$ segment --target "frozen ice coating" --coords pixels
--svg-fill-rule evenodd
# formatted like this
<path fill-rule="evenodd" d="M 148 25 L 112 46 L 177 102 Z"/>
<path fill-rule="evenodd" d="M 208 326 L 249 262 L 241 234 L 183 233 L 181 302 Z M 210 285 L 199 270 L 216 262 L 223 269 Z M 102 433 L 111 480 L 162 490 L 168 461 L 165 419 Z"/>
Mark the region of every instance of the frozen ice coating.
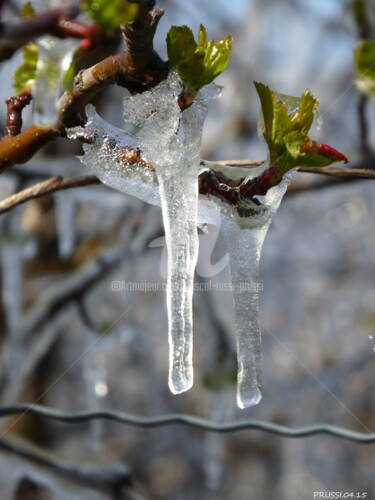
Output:
<path fill-rule="evenodd" d="M 57 118 L 56 104 L 61 91 L 62 80 L 72 61 L 73 53 L 77 46 L 77 42 L 69 39 L 65 40 L 61 40 L 50 36 L 46 36 L 37 41 L 39 52 L 35 82 L 33 86 L 33 116 L 35 124 L 47 128 L 51 126 L 56 122 Z"/>
<path fill-rule="evenodd" d="M 150 91 L 124 100 L 124 119 L 139 128 L 134 136 L 110 125 L 99 117 L 92 106 L 87 107 L 88 122 L 85 127 L 72 129 L 69 137 L 84 137 L 87 142 L 84 146 L 85 154 L 81 159 L 106 184 L 125 193 L 136 196 L 145 201 L 162 207 L 168 257 L 167 299 L 168 321 L 168 332 L 170 351 L 169 386 L 172 392 L 177 394 L 187 390 L 193 385 L 192 344 L 192 302 L 194 283 L 194 274 L 198 253 L 197 216 L 198 194 L 198 179 L 202 131 L 208 102 L 219 94 L 219 88 L 212 83 L 201 91 L 196 100 L 188 109 L 181 111 L 177 102 L 181 87 L 177 75 L 172 72 L 166 80 Z M 129 148 L 141 152 L 154 169 L 145 167 L 141 161 L 138 166 L 127 160 Z"/>
<path fill-rule="evenodd" d="M 83 138 L 85 155 L 80 158 L 108 186 L 162 208 L 168 258 L 167 297 L 168 331 L 170 351 L 169 384 L 171 391 L 176 394 L 189 390 L 193 383 L 192 353 L 193 349 L 192 300 L 194 285 L 194 274 L 198 253 L 197 224 L 220 224 L 227 244 L 235 310 L 238 363 L 238 378 L 237 401 L 240 408 L 253 406 L 261 401 L 261 335 L 259 323 L 259 263 L 264 238 L 289 183 L 290 173 L 285 176 L 280 184 L 270 189 L 266 195 L 251 199 L 242 196 L 235 207 L 213 197 L 200 196 L 198 209 L 198 174 L 208 168 L 219 170 L 233 178 L 256 178 L 269 167 L 267 162 L 256 168 L 229 167 L 219 164 L 205 162 L 200 166 L 201 135 L 208 102 L 220 92 L 214 84 L 200 92 L 196 101 L 187 109 L 181 112 L 176 99 L 181 90 L 177 77 L 172 73 L 169 78 L 150 91 L 124 100 L 124 120 L 134 125 L 132 133 L 114 127 L 98 116 L 91 105 L 86 108 L 88 120 L 84 128 L 74 128 L 69 131 L 69 136 Z M 136 152 L 136 164 L 132 156 Z"/>
<path fill-rule="evenodd" d="M 241 207 L 244 215 L 240 216 L 235 208 L 225 205 L 213 197 L 203 203 L 207 206 L 214 203 L 222 213 L 221 228 L 226 242 L 231 275 L 236 325 L 237 358 L 238 362 L 237 389 L 237 403 L 240 408 L 245 408 L 258 404 L 262 398 L 261 389 L 262 380 L 261 369 L 261 334 L 259 322 L 259 264 L 263 243 L 268 229 L 283 197 L 290 179 L 290 174 L 287 174 L 279 185 L 270 189 L 262 199 L 262 204 L 258 205 L 249 200 L 244 200 Z M 266 161 L 261 167 L 252 169 L 252 178 L 256 177 L 269 166 Z M 248 173 L 248 169 L 244 169 L 243 176 Z"/>
<path fill-rule="evenodd" d="M 191 107 L 181 113 L 176 99 L 180 89 L 176 75 L 172 73 L 168 80 L 149 93 L 144 104 L 142 95 L 125 102 L 125 117 L 141 127 L 138 135 L 141 149 L 154 166 L 158 180 L 168 256 L 167 299 L 168 321 L 168 333 L 170 353 L 169 374 L 169 388 L 176 395 L 189 389 L 193 384 L 193 366 L 192 362 L 193 342 L 193 325 L 192 304 L 194 284 L 194 273 L 198 255 L 199 244 L 197 230 L 198 178 L 202 130 L 207 110 L 206 105 L 210 99 L 216 95 L 216 87 L 212 84 L 206 93 L 203 93 Z"/>
<path fill-rule="evenodd" d="M 102 182 L 112 188 L 129 195 L 134 196 L 150 204 L 160 205 L 160 199 L 156 175 L 154 171 L 143 164 L 136 164 L 127 162 L 127 155 L 130 147 L 137 147 L 136 138 L 115 127 L 104 120 L 98 115 L 92 105 L 87 105 L 86 112 L 88 119 L 85 127 L 79 127 L 71 128 L 68 132 L 69 138 L 83 138 L 87 142 L 83 144 L 85 154 L 79 157 L 80 161 L 89 167 Z"/>
<path fill-rule="evenodd" d="M 56 103 L 61 92 L 63 76 L 71 64 L 74 52 L 78 46 L 77 40 L 71 39 L 61 39 L 50 36 L 44 36 L 36 40 L 39 50 L 36 75 L 32 91 L 33 99 L 33 118 L 36 125 L 47 128 L 55 124 L 57 118 Z M 54 0 L 40 0 L 35 3 L 36 12 L 42 12 L 51 8 L 58 7 L 67 2 Z"/>

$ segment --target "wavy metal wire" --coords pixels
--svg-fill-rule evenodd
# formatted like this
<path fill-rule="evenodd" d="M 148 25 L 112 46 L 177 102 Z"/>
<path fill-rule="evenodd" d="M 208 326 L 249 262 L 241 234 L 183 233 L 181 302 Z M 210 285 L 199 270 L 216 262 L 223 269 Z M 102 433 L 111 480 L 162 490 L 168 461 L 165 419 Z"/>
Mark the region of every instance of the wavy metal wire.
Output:
<path fill-rule="evenodd" d="M 337 438 L 364 444 L 375 443 L 375 434 L 369 433 L 362 433 L 333 425 L 319 424 L 297 428 L 293 428 L 261 420 L 244 420 L 231 423 L 218 423 L 191 415 L 181 414 L 172 414 L 155 417 L 145 417 L 123 412 L 108 410 L 103 410 L 92 412 L 81 412 L 69 413 L 39 405 L 25 405 L 21 404 L 0 408 L 0 418 L 12 415 L 22 415 L 30 414 L 49 419 L 73 424 L 99 419 L 115 421 L 127 425 L 146 428 L 155 428 L 178 424 L 218 433 L 226 433 L 250 430 L 255 430 L 279 435 L 284 437 L 295 438 L 306 437 L 321 434 L 326 434 Z"/>

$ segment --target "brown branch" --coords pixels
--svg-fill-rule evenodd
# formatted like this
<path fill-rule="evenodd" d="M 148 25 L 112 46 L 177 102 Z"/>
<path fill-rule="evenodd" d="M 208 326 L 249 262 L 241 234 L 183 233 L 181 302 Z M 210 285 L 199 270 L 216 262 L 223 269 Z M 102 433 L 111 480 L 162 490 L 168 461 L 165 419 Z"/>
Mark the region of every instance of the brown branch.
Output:
<path fill-rule="evenodd" d="M 4 136 L 0 141 L 0 173 L 4 171 L 15 164 L 20 164 L 25 163 L 30 160 L 39 149 L 51 141 L 64 134 L 64 131 L 62 127 L 58 125 L 55 127 L 47 129 L 41 128 L 33 125 L 16 136 Z"/>
<path fill-rule="evenodd" d="M 375 179 L 375 171 L 371 169 L 363 168 L 346 168 L 330 167 L 318 168 L 306 167 L 302 167 L 297 170 L 300 172 L 316 174 L 338 177 L 350 178 Z"/>
<path fill-rule="evenodd" d="M 101 183 L 97 177 L 93 176 L 87 176 L 75 178 L 64 179 L 60 176 L 54 176 L 6 198 L 0 202 L 0 215 L 23 203 L 58 191 Z M 327 188 L 350 181 L 368 179 L 375 179 L 375 171 L 361 168 L 343 169 L 332 167 L 327 167 L 323 168 L 300 168 L 298 172 L 326 175 L 334 178 L 327 182 L 299 183 L 293 182 L 288 189 L 288 194 L 296 194 L 316 189 Z M 200 194 L 207 194 L 215 196 L 222 200 L 234 205 L 238 201 L 239 193 L 233 189 L 239 187 L 241 179 L 233 180 L 218 171 L 211 170 L 208 172 L 203 172 L 199 177 L 199 190 Z M 252 160 L 235 160 L 227 162 L 221 160 L 215 163 L 230 167 L 239 166 L 253 168 L 262 164 L 262 161 Z M 139 165 L 140 157 L 136 155 L 129 156 L 129 153 L 126 157 L 126 162 L 133 162 Z M 151 165 L 144 162 L 145 167 L 151 168 Z"/>
<path fill-rule="evenodd" d="M 164 12 L 161 8 L 153 8 L 155 4 L 154 0 L 139 0 L 135 2 L 140 4 L 137 19 L 127 25 L 124 31 L 124 36 L 127 46 L 127 51 L 116 55 L 108 57 L 90 68 L 80 71 L 75 79 L 73 90 L 64 94 L 60 99 L 57 105 L 58 113 L 58 123 L 52 129 L 40 129 L 34 125 L 17 136 L 11 137 L 4 137 L 0 142 L 0 173 L 14 164 L 27 162 L 43 145 L 59 136 L 64 135 L 65 127 L 72 125 L 76 116 L 92 99 L 98 92 L 108 85 L 117 84 L 127 88 L 132 92 L 144 90 L 153 86 L 165 79 L 169 71 L 167 63 L 162 60 L 154 50 L 153 45 L 153 39 L 157 25 Z"/>
<path fill-rule="evenodd" d="M 69 36 L 76 36 L 67 31 L 63 21 L 72 21 L 78 15 L 80 11 L 78 3 L 76 4 L 71 4 L 44 12 L 25 19 L 18 19 L 14 21 L 8 21 L 0 24 L 0 36 L 1 40 L 0 51 L 0 62 L 10 58 L 17 50 L 27 43 L 34 40 L 40 36 L 49 34 L 61 38 L 65 38 Z M 91 30 L 91 27 L 86 27 Z"/>
<path fill-rule="evenodd" d="M 326 167 L 299 167 L 298 172 L 317 174 L 331 176 L 370 179 L 375 178 L 375 171 L 373 167 L 375 159 L 371 158 L 367 158 L 356 167 L 350 168 Z M 220 161 L 215 161 L 216 164 L 231 167 L 254 168 L 258 167 L 264 163 L 264 160 L 224 160 Z M 201 165 L 206 165 L 205 160 L 201 160 Z M 206 164 L 210 166 L 210 161 Z"/>
<path fill-rule="evenodd" d="M 39 198 L 57 191 L 86 186 L 101 183 L 95 176 L 87 176 L 78 178 L 66 179 L 65 180 L 60 176 L 55 176 L 51 178 L 36 184 L 13 195 L 6 198 L 0 202 L 0 214 L 2 214 L 17 206 L 30 200 Z"/>
<path fill-rule="evenodd" d="M 152 11 L 148 11 L 156 2 L 147 0 L 141 0 L 137 20 L 126 25 L 123 35 L 127 48 L 125 52 L 107 58 L 90 68 L 83 70 L 76 76 L 73 90 L 64 94 L 58 103 L 59 119 L 63 124 L 67 124 L 72 117 L 83 109 L 86 104 L 91 101 L 94 95 L 108 85 L 115 84 L 125 87 L 130 91 L 141 91 L 159 83 L 168 75 L 168 66 L 153 49 L 153 40 L 157 24 L 164 13 L 162 9 L 156 7 Z"/>

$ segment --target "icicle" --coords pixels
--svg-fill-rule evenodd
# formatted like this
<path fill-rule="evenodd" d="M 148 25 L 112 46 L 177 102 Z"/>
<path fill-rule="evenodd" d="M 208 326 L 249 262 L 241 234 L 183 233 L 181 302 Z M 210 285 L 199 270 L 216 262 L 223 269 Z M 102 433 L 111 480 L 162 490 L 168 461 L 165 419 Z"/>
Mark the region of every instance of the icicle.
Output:
<path fill-rule="evenodd" d="M 169 374 L 169 386 L 172 393 L 179 394 L 189 389 L 193 384 L 193 367 L 192 362 L 193 340 L 193 322 L 192 305 L 195 267 L 197 261 L 199 244 L 197 230 L 198 184 L 198 172 L 203 124 L 207 111 L 207 103 L 218 94 L 217 86 L 210 85 L 187 110 L 181 112 L 176 100 L 180 88 L 177 75 L 171 74 L 163 92 L 151 93 L 146 105 L 139 96 L 131 101 L 130 106 L 125 107 L 125 117 L 133 119 L 137 116 L 135 123 L 141 127 L 138 135 L 142 149 L 155 168 L 159 186 L 168 257 L 167 299 L 168 321 L 168 332 L 170 353 Z"/>
<path fill-rule="evenodd" d="M 240 201 L 239 205 L 235 208 L 223 203 L 215 197 L 208 199 L 202 199 L 200 218 L 211 218 L 209 210 L 216 206 L 222 214 L 221 221 L 221 228 L 226 242 L 229 258 L 236 322 L 237 355 L 238 365 L 237 404 L 241 409 L 258 404 L 261 399 L 261 335 L 259 321 L 259 264 L 263 243 L 268 229 L 274 216 L 277 211 L 290 179 L 289 173 L 280 184 L 269 190 L 265 196 L 259 197 L 258 204 L 248 199 Z M 260 167 L 252 169 L 249 177 L 255 178 L 268 168 L 267 162 Z M 242 169 L 242 178 L 247 175 L 250 169 Z M 220 165 L 210 165 L 216 170 L 223 170 Z"/>
<path fill-rule="evenodd" d="M 176 394 L 186 391 L 193 385 L 192 353 L 192 302 L 194 275 L 198 252 L 197 218 L 199 162 L 202 130 L 208 102 L 219 93 L 219 88 L 212 84 L 201 91 L 196 101 L 182 113 L 176 100 L 182 89 L 176 74 L 171 73 L 168 79 L 151 91 L 126 99 L 124 103 L 124 119 L 140 128 L 135 137 L 106 123 L 95 113 L 92 107 L 87 107 L 88 123 L 84 129 L 72 129 L 69 137 L 87 137 L 91 144 L 84 144 L 85 155 L 82 159 L 104 183 L 116 189 L 162 207 L 168 257 L 167 301 L 170 353 L 169 387 Z M 134 152 L 141 151 L 145 158 L 152 164 L 152 168 L 146 168 L 140 157 L 138 166 L 128 159 L 130 154 L 129 145 Z"/>
<path fill-rule="evenodd" d="M 45 36 L 40 38 L 36 41 L 38 46 L 39 51 L 36 76 L 32 91 L 33 99 L 33 115 L 34 123 L 41 127 L 47 128 L 55 124 L 57 118 L 56 103 L 61 92 L 62 80 L 72 61 L 74 52 L 78 45 L 77 40 L 71 39 L 60 39 L 50 36 Z M 54 7 L 61 7 L 61 1 L 53 0 L 39 0 L 36 5 L 37 12 L 41 12 Z"/>
<path fill-rule="evenodd" d="M 237 352 L 238 366 L 237 403 L 240 408 L 250 407 L 259 403 L 261 399 L 261 341 L 260 328 L 258 316 L 259 312 L 259 263 L 262 247 L 268 226 L 253 229 L 241 228 L 233 219 L 223 218 L 222 228 L 229 255 L 236 323 Z"/>

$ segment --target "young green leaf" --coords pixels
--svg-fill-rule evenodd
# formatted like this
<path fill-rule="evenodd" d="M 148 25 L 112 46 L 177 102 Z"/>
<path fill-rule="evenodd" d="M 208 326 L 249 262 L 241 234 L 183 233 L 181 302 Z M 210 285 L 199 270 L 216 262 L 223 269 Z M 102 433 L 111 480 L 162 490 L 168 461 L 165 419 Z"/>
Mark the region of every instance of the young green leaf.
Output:
<path fill-rule="evenodd" d="M 173 26 L 169 31 L 167 35 L 167 45 L 169 61 L 171 67 L 176 68 L 183 62 L 192 58 L 197 48 L 197 44 L 194 38 L 193 32 L 191 30 L 188 26 Z"/>
<path fill-rule="evenodd" d="M 25 3 L 21 10 L 21 14 L 20 12 L 21 18 L 25 18 L 34 16 L 35 15 L 35 11 L 34 7 L 31 2 L 32 1 L 29 1 Z"/>
<path fill-rule="evenodd" d="M 86 12 L 96 24 L 98 24 L 104 31 L 108 31 L 119 28 L 121 26 L 135 19 L 138 12 L 138 5 L 134 3 L 130 3 L 126 0 L 81 0 L 81 4 L 82 10 Z"/>
<path fill-rule="evenodd" d="M 338 161 L 348 161 L 344 155 L 327 145 L 318 144 L 310 138 L 308 134 L 318 110 L 319 103 L 309 90 L 304 91 L 300 99 L 278 94 L 262 83 L 254 82 L 260 99 L 264 122 L 263 134 L 269 149 L 271 167 L 276 169 L 280 177 L 290 170 L 298 166 L 323 167 Z"/>
<path fill-rule="evenodd" d="M 233 40 L 232 36 L 228 36 L 216 43 L 212 40 L 208 40 L 207 33 L 205 27 L 201 24 L 198 36 L 198 44 L 195 40 L 192 31 L 186 26 L 173 26 L 169 31 L 167 37 L 167 46 L 169 62 L 170 66 L 178 73 L 184 85 L 183 98 L 185 107 L 191 104 L 199 90 L 204 86 L 210 83 L 225 69 L 228 64 Z"/>
<path fill-rule="evenodd" d="M 23 54 L 23 62 L 19 68 L 15 71 L 13 85 L 16 93 L 19 94 L 32 87 L 36 74 L 38 58 L 39 51 L 37 45 L 33 42 L 24 46 L 22 50 Z"/>
<path fill-rule="evenodd" d="M 358 76 L 355 83 L 358 89 L 367 94 L 375 101 L 375 40 L 361 40 L 358 44 L 354 52 L 354 67 Z"/>

